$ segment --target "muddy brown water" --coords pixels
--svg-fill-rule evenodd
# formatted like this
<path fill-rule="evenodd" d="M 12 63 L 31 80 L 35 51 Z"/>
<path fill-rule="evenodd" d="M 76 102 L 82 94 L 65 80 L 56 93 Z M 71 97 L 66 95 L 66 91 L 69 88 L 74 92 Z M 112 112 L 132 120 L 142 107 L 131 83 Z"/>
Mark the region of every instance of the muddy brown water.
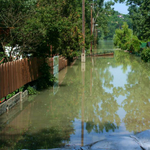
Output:
<path fill-rule="evenodd" d="M 0 115 L 0 125 L 1 129 L 0 134 L 0 149 L 46 149 L 58 147 L 65 145 L 78 145 L 82 146 L 105 138 L 111 135 L 130 135 L 150 128 L 150 91 L 149 93 L 150 85 L 150 65 L 142 62 L 140 58 L 121 51 L 115 51 L 113 57 L 86 57 L 85 70 L 80 67 L 84 66 L 78 59 L 72 67 L 67 67 L 58 74 L 60 84 L 50 88 L 33 97 L 29 97 L 25 103 L 16 105 L 8 114 Z M 107 44 L 110 48 L 112 43 L 110 40 L 110 46 L 107 40 Z M 2 121 L 2 118 L 6 120 L 4 125 Z M 103 42 L 104 46 L 106 43 L 104 40 Z M 103 48 L 107 50 L 107 47 Z"/>

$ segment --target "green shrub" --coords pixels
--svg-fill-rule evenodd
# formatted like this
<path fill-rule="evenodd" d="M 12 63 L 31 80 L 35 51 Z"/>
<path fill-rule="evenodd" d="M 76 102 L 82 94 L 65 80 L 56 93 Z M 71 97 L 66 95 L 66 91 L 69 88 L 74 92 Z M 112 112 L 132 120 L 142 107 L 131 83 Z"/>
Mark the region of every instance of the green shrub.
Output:
<path fill-rule="evenodd" d="M 54 76 L 50 73 L 51 69 L 49 65 L 45 62 L 45 63 L 42 64 L 39 71 L 40 71 L 41 75 L 41 76 L 37 81 L 37 89 L 40 90 L 48 88 L 49 86 L 53 84 L 54 80 Z"/>
<path fill-rule="evenodd" d="M 23 86 L 19 88 L 19 92 L 23 92 L 25 88 L 25 86 Z"/>
<path fill-rule="evenodd" d="M 141 54 L 141 59 L 145 62 L 150 62 L 150 48 L 147 48 L 143 50 Z"/>
<path fill-rule="evenodd" d="M 10 99 L 12 97 L 17 93 L 15 92 L 13 92 L 9 94 L 6 96 L 6 99 Z"/>
<path fill-rule="evenodd" d="M 33 87 L 29 86 L 28 85 L 27 91 L 28 89 L 28 94 L 31 95 L 37 94 L 36 93 L 36 91 Z"/>
<path fill-rule="evenodd" d="M 134 52 L 139 52 L 140 50 L 140 41 L 137 36 L 134 36 L 134 34 L 130 40 L 127 40 L 129 41 L 125 44 L 127 49 L 128 50 Z"/>
<path fill-rule="evenodd" d="M 122 26 L 122 29 L 116 29 L 115 34 L 113 38 L 114 44 L 115 46 L 119 46 L 119 48 L 123 49 L 121 50 L 126 50 L 127 48 L 127 47 L 126 43 L 131 40 L 133 33 L 133 31 L 132 30 L 128 28 L 128 26 L 126 22 L 124 22 Z"/>
<path fill-rule="evenodd" d="M 1 98 L 3 99 L 0 99 L 0 105 L 4 100 L 5 102 L 5 98 Z"/>
<path fill-rule="evenodd" d="M 67 47 L 67 49 L 63 54 L 64 58 L 65 56 L 69 62 L 72 62 L 73 61 L 73 57 L 76 57 L 77 55 L 77 51 L 74 51 L 69 48 L 71 47 Z"/>

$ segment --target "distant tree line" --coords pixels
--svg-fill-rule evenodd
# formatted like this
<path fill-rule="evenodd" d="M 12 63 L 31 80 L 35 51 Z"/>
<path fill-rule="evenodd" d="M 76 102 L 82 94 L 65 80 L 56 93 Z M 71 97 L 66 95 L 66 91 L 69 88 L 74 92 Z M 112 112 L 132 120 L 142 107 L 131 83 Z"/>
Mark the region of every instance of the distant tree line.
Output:
<path fill-rule="evenodd" d="M 115 30 L 117 29 L 121 29 L 123 24 L 123 22 L 127 22 L 128 25 L 131 30 L 132 28 L 132 21 L 129 15 L 127 14 L 122 14 L 117 11 L 112 11 L 112 14 L 108 16 L 108 31 L 109 31 L 106 36 L 103 34 L 103 30 L 101 30 L 100 34 L 99 32 L 100 38 L 101 39 L 106 39 L 110 40 L 108 39 L 113 39 L 114 33 L 115 35 Z"/>

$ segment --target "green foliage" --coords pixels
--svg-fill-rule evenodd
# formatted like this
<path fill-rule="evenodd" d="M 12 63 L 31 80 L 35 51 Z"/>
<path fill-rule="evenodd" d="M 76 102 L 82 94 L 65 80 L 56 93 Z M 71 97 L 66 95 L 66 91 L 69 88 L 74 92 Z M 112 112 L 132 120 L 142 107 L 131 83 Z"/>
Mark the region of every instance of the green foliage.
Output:
<path fill-rule="evenodd" d="M 101 38 L 102 36 L 104 37 L 101 39 L 105 38 L 103 39 L 113 39 L 114 33 L 115 35 L 115 30 L 118 29 L 120 29 L 124 22 L 128 22 L 126 23 L 128 24 L 130 29 L 132 28 L 132 20 L 128 17 L 130 17 L 129 15 L 121 14 L 117 11 L 114 11 L 110 16 L 109 14 L 108 25 L 108 29 L 109 31 L 106 36 L 103 36 L 103 35 L 104 34 L 100 34 Z"/>
<path fill-rule="evenodd" d="M 126 24 L 124 21 L 124 25 L 123 23 L 122 29 L 118 29 L 115 31 L 114 40 L 113 38 L 114 42 L 114 45 L 117 46 L 123 50 L 128 50 L 134 52 L 139 52 L 140 48 L 140 41 L 137 36 L 134 36 L 132 30 L 128 28 L 127 22 Z"/>
<path fill-rule="evenodd" d="M 45 62 L 45 63 L 42 64 L 39 71 L 40 71 L 41 75 L 41 76 L 37 81 L 37 89 L 40 90 L 47 88 L 51 85 L 52 85 L 54 81 L 54 77 L 53 76 L 50 72 L 51 69 L 49 65 Z"/>
<path fill-rule="evenodd" d="M 28 46 L 27 42 L 25 39 L 24 35 L 21 31 L 21 29 L 25 26 L 27 19 L 31 18 L 32 14 L 33 16 L 35 12 L 36 1 L 34 0 L 21 0 L 23 1 L 17 0 L 0 0 L 0 27 L 8 28 L 6 34 L 0 34 L 0 39 L 1 43 L 5 46 L 4 44 L 9 44 L 12 48 L 16 46 L 16 44 L 20 45 L 21 46 L 19 50 L 20 53 L 22 53 L 22 48 Z M 10 53 L 12 54 L 12 50 Z M 10 30 L 8 29 L 11 28 Z M 29 34 L 28 37 L 29 39 Z M 27 40 L 27 37 L 26 38 Z"/>
<path fill-rule="evenodd" d="M 116 29 L 114 37 L 114 44 L 115 46 L 119 46 L 120 48 L 124 50 L 128 48 L 127 47 L 125 44 L 131 39 L 132 35 L 132 30 L 128 28 L 128 26 L 126 22 L 124 22 L 122 28 L 123 29 Z"/>
<path fill-rule="evenodd" d="M 135 36 L 133 35 L 131 39 L 125 44 L 125 47 L 127 47 L 127 50 L 134 52 L 139 52 L 140 50 L 140 41 L 137 36 Z"/>
<path fill-rule="evenodd" d="M 142 35 L 143 39 L 144 39 L 148 40 L 146 39 L 150 38 L 150 1 L 144 0 L 143 1 L 143 3 L 142 3 L 140 8 L 142 13 L 142 24 L 140 29 L 142 29 Z"/>
<path fill-rule="evenodd" d="M 17 93 L 15 92 L 13 92 L 9 94 L 6 96 L 6 99 L 10 99 L 12 97 Z"/>
<path fill-rule="evenodd" d="M 7 27 L 13 27 L 8 34 L 11 36 L 4 36 L 0 37 L 3 43 L 8 43 L 13 48 L 17 43 L 20 47 L 19 52 L 21 54 L 34 54 L 34 56 L 50 56 L 50 45 L 54 46 L 53 47 L 53 54 L 57 54 L 57 53 L 65 55 L 69 60 L 72 54 L 76 51 L 80 50 L 81 52 L 83 46 L 82 25 L 82 1 L 64 0 L 30 0 L 0 0 L 1 5 L 0 6 L 0 26 Z M 114 3 L 110 1 L 105 3 L 104 0 L 95 0 L 93 1 L 89 0 L 85 0 L 85 29 L 86 34 L 85 39 L 85 48 L 88 49 L 90 45 L 91 39 L 91 33 L 90 29 L 91 23 L 91 15 L 90 10 L 91 8 L 89 4 L 93 3 L 95 4 L 93 8 L 93 14 L 94 22 L 100 25 L 104 35 L 108 32 L 107 27 L 107 21 L 108 16 L 111 12 L 111 7 Z"/>
<path fill-rule="evenodd" d="M 150 1 L 148 0 L 128 0 L 126 1 L 129 7 L 129 13 L 131 20 L 132 18 L 133 27 L 133 31 L 134 35 L 138 36 L 139 39 L 144 40 L 142 39 L 147 40 L 149 37 L 150 39 L 150 14 L 149 16 L 150 8 Z M 122 0 L 124 1 L 126 0 Z"/>
<path fill-rule="evenodd" d="M 4 100 L 5 102 L 5 98 L 1 98 L 3 99 L 0 99 L 0 105 Z"/>
<path fill-rule="evenodd" d="M 77 56 L 77 52 L 75 50 L 74 53 L 72 49 L 71 51 L 68 47 L 67 51 L 64 52 L 66 53 L 62 54 L 67 58 L 69 62 L 72 62 L 73 61 L 73 57 L 76 57 Z"/>
<path fill-rule="evenodd" d="M 115 2 L 126 2 L 126 3 L 129 7 L 129 13 L 131 20 L 132 18 L 133 30 L 133 34 L 137 36 L 140 40 L 146 40 L 150 38 L 150 13 L 149 15 L 150 9 L 150 1 L 148 0 L 115 0 Z"/>
<path fill-rule="evenodd" d="M 19 88 L 19 92 L 23 92 L 25 90 L 25 86 L 23 86 Z"/>
<path fill-rule="evenodd" d="M 15 91 L 11 93 L 6 96 L 6 99 L 4 98 L 3 97 L 0 101 L 0 103 L 11 98 L 12 97 L 17 93 L 18 93 L 18 90 Z M 24 90 L 25 86 L 24 86 L 20 88 L 19 87 L 19 92 L 22 92 Z"/>
<path fill-rule="evenodd" d="M 36 91 L 33 87 L 29 86 L 27 87 L 28 93 L 29 95 L 33 95 L 36 94 Z"/>
<path fill-rule="evenodd" d="M 141 54 L 141 59 L 145 62 L 150 62 L 150 48 L 147 48 L 143 50 Z"/>

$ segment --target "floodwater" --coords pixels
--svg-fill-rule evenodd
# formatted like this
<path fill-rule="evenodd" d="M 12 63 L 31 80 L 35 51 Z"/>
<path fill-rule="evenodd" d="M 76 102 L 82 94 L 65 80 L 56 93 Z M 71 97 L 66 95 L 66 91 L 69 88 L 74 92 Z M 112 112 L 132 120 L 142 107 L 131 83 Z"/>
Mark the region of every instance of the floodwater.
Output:
<path fill-rule="evenodd" d="M 46 149 L 60 147 L 67 145 L 85 145 L 105 138 L 112 135 L 130 135 L 150 128 L 150 65 L 142 62 L 140 58 L 125 52 L 115 50 L 114 56 L 104 57 L 86 57 L 86 64 L 81 64 L 80 60 L 77 60 L 75 64 L 62 70 L 59 74 L 59 86 L 58 84 L 40 93 L 36 96 L 29 97 L 23 104 L 19 104 L 7 114 L 0 117 L 1 128 L 0 135 L 0 149 Z M 105 46 L 104 50 L 108 47 L 113 49 L 112 41 L 102 41 Z M 6 120 L 4 126 L 2 120 Z"/>

